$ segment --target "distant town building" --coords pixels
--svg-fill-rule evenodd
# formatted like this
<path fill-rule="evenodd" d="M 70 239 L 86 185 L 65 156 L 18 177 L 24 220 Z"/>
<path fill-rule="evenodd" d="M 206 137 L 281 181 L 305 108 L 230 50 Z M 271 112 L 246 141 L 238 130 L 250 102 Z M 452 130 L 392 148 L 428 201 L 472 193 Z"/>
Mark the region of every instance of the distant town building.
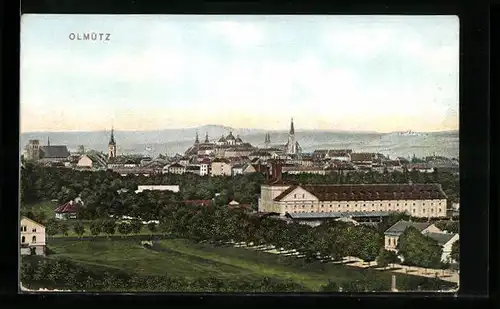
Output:
<path fill-rule="evenodd" d="M 172 163 L 168 168 L 168 173 L 175 174 L 184 174 L 186 170 L 186 166 L 179 163 Z"/>
<path fill-rule="evenodd" d="M 245 166 L 246 165 L 238 164 L 233 166 L 232 167 L 232 175 L 234 176 L 243 174 L 243 170 Z"/>
<path fill-rule="evenodd" d="M 265 143 L 264 141 L 265 148 L 269 148 L 271 144 L 271 142 L 270 133 L 268 133 L 270 132 L 266 133 L 265 138 Z"/>
<path fill-rule="evenodd" d="M 213 176 L 231 176 L 232 174 L 232 168 L 230 163 L 229 160 L 222 158 L 217 158 L 212 161 L 210 175 Z"/>
<path fill-rule="evenodd" d="M 351 161 L 355 166 L 360 167 L 365 167 L 370 168 L 373 166 L 374 154 L 372 153 L 351 153 L 350 155 Z"/>
<path fill-rule="evenodd" d="M 291 124 L 288 139 L 288 141 L 285 145 L 285 154 L 290 155 L 295 155 L 301 153 L 302 150 L 300 144 L 296 141 L 294 125 L 293 121 L 293 117 L 291 120 Z"/>
<path fill-rule="evenodd" d="M 89 153 L 82 155 L 78 160 L 76 164 L 77 169 L 78 168 L 97 169 L 106 169 L 107 167 L 107 158 L 103 154 L 96 152 L 89 152 Z"/>
<path fill-rule="evenodd" d="M 116 143 L 114 137 L 114 128 L 112 127 L 110 140 L 108 144 L 108 159 L 113 159 L 117 157 L 117 151 Z"/>
<path fill-rule="evenodd" d="M 191 173 L 196 175 L 200 175 L 200 165 L 187 165 L 185 168 L 185 173 Z"/>
<path fill-rule="evenodd" d="M 137 191 L 136 189 L 135 193 L 139 193 L 145 191 L 169 191 L 177 193 L 180 189 L 179 185 L 139 185 Z"/>
<path fill-rule="evenodd" d="M 26 160 L 30 161 L 51 162 L 62 162 L 67 161 L 70 156 L 70 152 L 68 151 L 67 146 L 61 145 L 55 145 L 57 146 L 50 145 L 50 140 L 48 139 L 46 146 L 41 146 L 39 140 L 30 140 L 26 148 Z"/>

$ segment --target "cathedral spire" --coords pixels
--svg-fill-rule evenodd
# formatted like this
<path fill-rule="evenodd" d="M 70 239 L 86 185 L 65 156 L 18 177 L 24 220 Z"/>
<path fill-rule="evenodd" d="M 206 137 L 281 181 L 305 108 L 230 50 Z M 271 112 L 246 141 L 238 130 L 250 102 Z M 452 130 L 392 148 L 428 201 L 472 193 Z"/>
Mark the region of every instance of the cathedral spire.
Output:
<path fill-rule="evenodd" d="M 293 118 L 291 118 L 291 125 L 289 134 L 292 135 L 296 134 L 295 133 L 294 127 Z"/>
<path fill-rule="evenodd" d="M 208 132 L 206 132 L 205 140 L 205 144 L 206 142 L 208 145 L 209 141 Z"/>
<path fill-rule="evenodd" d="M 199 137 L 198 132 L 197 130 L 196 135 L 195 144 L 199 144 Z"/>
<path fill-rule="evenodd" d="M 114 128 L 112 125 L 111 135 L 109 145 L 115 145 L 116 143 L 115 144 L 114 133 Z"/>
<path fill-rule="evenodd" d="M 50 146 L 50 137 L 47 137 L 47 146 Z"/>

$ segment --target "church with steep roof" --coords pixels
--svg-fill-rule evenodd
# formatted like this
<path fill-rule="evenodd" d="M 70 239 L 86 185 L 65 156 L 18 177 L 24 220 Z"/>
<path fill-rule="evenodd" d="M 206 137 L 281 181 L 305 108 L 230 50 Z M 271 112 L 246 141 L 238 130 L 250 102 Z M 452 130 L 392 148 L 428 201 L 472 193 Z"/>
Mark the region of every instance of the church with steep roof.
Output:
<path fill-rule="evenodd" d="M 295 136 L 295 132 L 293 118 L 291 120 L 291 124 L 287 143 L 285 144 L 285 148 L 284 150 L 286 155 L 296 155 L 301 153 L 302 149 Z"/>

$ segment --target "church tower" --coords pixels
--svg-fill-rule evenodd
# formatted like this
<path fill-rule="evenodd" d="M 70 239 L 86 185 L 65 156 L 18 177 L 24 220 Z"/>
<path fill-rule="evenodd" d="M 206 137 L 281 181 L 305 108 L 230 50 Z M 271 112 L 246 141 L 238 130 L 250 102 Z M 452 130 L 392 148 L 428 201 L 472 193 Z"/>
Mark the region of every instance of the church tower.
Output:
<path fill-rule="evenodd" d="M 108 159 L 111 159 L 116 158 L 116 143 L 114 137 L 114 128 L 112 127 L 110 140 L 108 144 Z"/>
<path fill-rule="evenodd" d="M 300 151 L 300 147 L 297 141 L 296 142 L 295 134 L 293 118 L 291 120 L 291 124 L 287 143 L 285 149 L 286 154 L 293 155 L 295 155 L 299 153 Z"/>
<path fill-rule="evenodd" d="M 40 159 L 40 141 L 38 140 L 30 140 L 26 150 L 27 151 L 26 155 L 27 155 L 26 159 L 32 161 L 36 161 Z"/>
<path fill-rule="evenodd" d="M 271 141 L 270 140 L 270 133 L 266 133 L 265 142 L 265 148 L 269 148 L 270 146 Z"/>
<path fill-rule="evenodd" d="M 204 142 L 205 144 L 209 144 L 210 142 L 209 141 L 208 132 L 206 132 L 205 141 Z"/>
<path fill-rule="evenodd" d="M 199 145 L 200 141 L 199 143 L 199 136 L 197 131 L 196 134 L 195 143 L 193 144 L 198 145 Z"/>

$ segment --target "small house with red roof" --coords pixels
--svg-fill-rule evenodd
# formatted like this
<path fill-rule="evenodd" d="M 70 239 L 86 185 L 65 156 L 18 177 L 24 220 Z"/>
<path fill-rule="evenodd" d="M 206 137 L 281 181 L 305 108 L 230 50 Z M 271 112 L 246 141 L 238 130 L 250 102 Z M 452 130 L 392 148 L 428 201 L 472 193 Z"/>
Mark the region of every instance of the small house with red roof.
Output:
<path fill-rule="evenodd" d="M 56 219 L 66 220 L 67 219 L 76 219 L 77 212 L 77 208 L 84 205 L 80 198 L 76 198 L 75 200 L 72 200 L 62 205 L 61 205 L 54 210 Z"/>

